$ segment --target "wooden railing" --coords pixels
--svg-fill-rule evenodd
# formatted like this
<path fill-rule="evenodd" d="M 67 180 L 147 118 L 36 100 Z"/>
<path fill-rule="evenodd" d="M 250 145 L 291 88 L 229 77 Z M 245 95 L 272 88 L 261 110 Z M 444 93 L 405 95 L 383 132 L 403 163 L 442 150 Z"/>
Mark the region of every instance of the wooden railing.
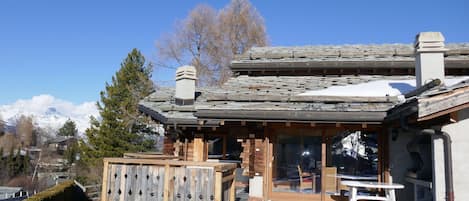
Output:
<path fill-rule="evenodd" d="M 235 174 L 236 164 L 230 163 L 197 162 L 187 161 L 164 160 L 144 159 L 118 158 L 104 158 L 103 184 L 101 198 L 102 201 L 130 201 L 137 200 L 172 201 L 195 200 L 200 201 L 204 200 L 211 201 L 235 201 Z"/>

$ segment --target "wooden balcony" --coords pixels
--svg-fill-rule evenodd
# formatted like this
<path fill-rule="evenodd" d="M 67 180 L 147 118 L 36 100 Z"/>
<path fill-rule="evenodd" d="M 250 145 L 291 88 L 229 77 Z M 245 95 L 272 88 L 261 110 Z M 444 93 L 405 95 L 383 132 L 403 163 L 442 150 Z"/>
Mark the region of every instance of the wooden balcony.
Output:
<path fill-rule="evenodd" d="M 131 158 L 104 158 L 103 183 L 101 201 L 127 201 L 140 200 L 144 201 L 148 200 L 161 201 L 194 200 L 235 201 L 235 174 L 236 164 L 230 163 L 198 162 L 188 161 L 166 160 Z"/>

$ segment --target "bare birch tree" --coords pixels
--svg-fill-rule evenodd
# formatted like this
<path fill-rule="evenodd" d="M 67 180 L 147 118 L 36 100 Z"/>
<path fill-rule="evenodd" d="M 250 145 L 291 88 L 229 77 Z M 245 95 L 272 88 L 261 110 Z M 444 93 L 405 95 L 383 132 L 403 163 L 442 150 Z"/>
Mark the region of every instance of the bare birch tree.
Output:
<path fill-rule="evenodd" d="M 160 60 L 156 62 L 158 67 L 164 67 L 189 64 L 197 67 L 198 85 L 213 85 L 222 84 L 230 77 L 229 64 L 235 54 L 241 54 L 253 46 L 263 46 L 267 45 L 267 37 L 264 22 L 261 16 L 248 0 L 232 0 L 227 6 L 218 12 L 208 5 L 199 5 L 192 10 L 186 19 L 177 22 L 172 33 L 166 35 L 157 41 L 158 56 Z"/>
<path fill-rule="evenodd" d="M 212 50 L 214 46 L 215 40 L 216 11 L 208 5 L 203 4 L 196 7 L 192 10 L 187 18 L 181 21 L 176 22 L 175 29 L 173 33 L 166 35 L 156 43 L 159 55 L 162 61 L 156 63 L 159 65 L 168 65 L 168 63 L 175 63 L 178 65 L 185 65 L 189 64 L 195 66 L 197 71 L 197 75 L 201 85 L 211 85 L 214 68 L 211 59 Z"/>
<path fill-rule="evenodd" d="M 17 121 L 16 124 L 16 133 L 19 138 L 20 146 L 28 147 L 32 145 L 33 143 L 33 126 L 32 117 L 22 115 Z"/>
<path fill-rule="evenodd" d="M 218 53 L 223 53 L 226 55 L 219 55 L 218 57 L 225 60 L 221 61 L 224 65 L 220 72 L 220 76 L 219 80 L 221 83 L 226 81 L 229 77 L 231 75 L 228 66 L 234 55 L 241 54 L 248 50 L 254 46 L 267 46 L 267 37 L 265 25 L 262 17 L 248 0 L 232 0 L 225 8 L 221 10 L 218 17 L 219 23 L 218 29 L 221 34 L 220 34 L 223 45 L 224 51 L 218 51 Z"/>

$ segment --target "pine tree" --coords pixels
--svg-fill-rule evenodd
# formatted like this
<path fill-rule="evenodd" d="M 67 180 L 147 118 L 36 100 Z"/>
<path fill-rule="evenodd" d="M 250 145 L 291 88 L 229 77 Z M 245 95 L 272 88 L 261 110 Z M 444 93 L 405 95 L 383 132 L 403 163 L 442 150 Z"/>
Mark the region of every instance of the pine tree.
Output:
<path fill-rule="evenodd" d="M 14 147 L 12 146 L 9 152 L 9 154 L 7 158 L 6 165 L 8 176 L 11 177 L 14 175 L 15 162 L 14 157 Z"/>
<path fill-rule="evenodd" d="M 2 174 L 6 171 L 5 168 L 6 162 L 3 157 L 4 151 L 3 147 L 0 147 L 0 180 L 4 175 Z"/>
<path fill-rule="evenodd" d="M 68 119 L 60 129 L 59 128 L 58 135 L 63 136 L 76 136 L 78 132 L 75 122 L 70 119 Z"/>
<path fill-rule="evenodd" d="M 69 166 L 70 165 L 75 162 L 77 154 L 79 153 L 78 144 L 76 141 L 74 141 L 68 145 L 67 148 L 64 153 L 64 158 L 67 162 Z"/>
<path fill-rule="evenodd" d="M 102 119 L 98 120 L 92 116 L 91 121 L 91 127 L 86 130 L 86 135 L 88 139 L 88 143 L 80 143 L 82 152 L 83 159 L 87 162 L 92 162 L 103 157 L 120 157 L 125 152 L 136 152 L 148 150 L 152 148 L 154 143 L 144 136 L 151 133 L 151 129 L 145 123 L 146 119 L 141 114 L 138 110 L 138 102 L 153 92 L 153 84 L 151 80 L 152 64 L 145 64 L 145 58 L 137 49 L 133 49 L 128 55 L 121 65 L 120 70 L 112 78 L 112 84 L 106 83 L 105 91 L 101 91 L 100 96 L 101 101 L 97 103 L 99 112 Z"/>

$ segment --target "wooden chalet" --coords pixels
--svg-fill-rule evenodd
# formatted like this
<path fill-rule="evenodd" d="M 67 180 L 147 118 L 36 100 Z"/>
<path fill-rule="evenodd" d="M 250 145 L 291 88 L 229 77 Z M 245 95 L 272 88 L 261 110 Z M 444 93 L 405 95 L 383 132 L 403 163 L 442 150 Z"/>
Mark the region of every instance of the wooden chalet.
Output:
<path fill-rule="evenodd" d="M 407 105 L 416 103 L 411 101 L 424 93 L 441 93 L 434 86 L 424 85 L 415 87 L 415 79 L 427 81 L 416 68 L 414 45 L 386 44 L 382 45 L 356 45 L 289 47 L 264 47 L 254 48 L 232 60 L 231 66 L 234 76 L 220 87 L 208 88 L 195 87 L 195 68 L 186 66 L 177 70 L 175 88 L 161 88 L 140 102 L 140 110 L 165 127 L 166 132 L 164 152 L 187 161 L 210 161 L 239 160 L 244 175 L 249 177 L 249 200 L 339 200 L 343 198 L 343 189 L 339 179 L 348 177 L 389 182 L 393 177 L 391 170 L 394 165 L 390 163 L 390 148 L 393 142 L 392 128 L 399 127 L 399 118 L 390 118 L 408 112 Z M 457 83 L 468 78 L 469 60 L 469 44 L 449 44 L 444 55 L 444 81 Z M 418 113 L 447 113 L 435 110 L 432 104 L 444 108 L 442 102 L 427 102 L 421 99 L 423 105 Z M 446 107 L 460 110 L 468 106 L 468 99 L 458 98 L 459 102 Z M 393 88 L 398 93 L 391 93 L 380 87 L 383 83 L 387 87 Z"/>

